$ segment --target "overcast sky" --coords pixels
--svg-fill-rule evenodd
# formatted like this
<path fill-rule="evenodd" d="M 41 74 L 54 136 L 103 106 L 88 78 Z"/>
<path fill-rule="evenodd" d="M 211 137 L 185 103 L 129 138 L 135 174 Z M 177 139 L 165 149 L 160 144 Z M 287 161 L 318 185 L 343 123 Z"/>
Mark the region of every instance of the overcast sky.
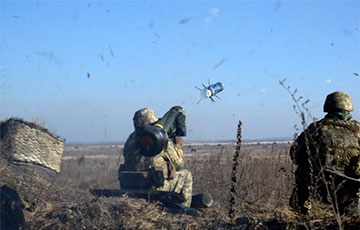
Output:
<path fill-rule="evenodd" d="M 0 46 L 0 120 L 15 116 L 30 121 L 39 121 L 69 142 L 97 142 L 124 141 L 133 130 L 132 118 L 135 111 L 144 107 L 152 108 L 160 118 L 171 106 L 180 105 L 185 109 L 187 116 L 188 140 L 218 140 L 235 139 L 237 122 L 243 121 L 243 139 L 253 139 L 293 137 L 295 124 L 300 124 L 300 118 L 292 109 L 293 102 L 289 93 L 279 85 L 279 80 L 286 79 L 285 84 L 298 91 L 297 95 L 311 100 L 307 105 L 314 117 L 319 118 L 324 116 L 322 108 L 326 95 L 334 91 L 345 91 L 352 97 L 355 108 L 353 116 L 360 121 L 360 44 L 359 40 L 360 12 L 359 1 L 183 1 L 40 1 L 4 1 L 0 2 L 1 41 Z M 203 100 L 197 105 L 200 95 L 195 86 L 208 83 L 208 79 L 211 83 L 222 82 L 226 88 L 218 95 L 222 98 L 213 103 L 209 100 Z"/>

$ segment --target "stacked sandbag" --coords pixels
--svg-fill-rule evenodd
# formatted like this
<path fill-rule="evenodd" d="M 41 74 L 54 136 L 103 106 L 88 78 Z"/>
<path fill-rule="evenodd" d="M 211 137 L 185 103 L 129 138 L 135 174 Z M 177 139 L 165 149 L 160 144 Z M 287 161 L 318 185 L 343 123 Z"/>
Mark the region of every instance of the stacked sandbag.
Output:
<path fill-rule="evenodd" d="M 9 161 L 13 167 L 26 173 L 31 173 L 40 176 L 49 181 L 54 182 L 56 175 L 61 171 L 61 163 L 64 147 L 64 140 L 54 134 L 47 129 L 36 123 L 24 121 L 24 120 L 16 118 L 11 118 L 0 123 L 1 156 Z"/>

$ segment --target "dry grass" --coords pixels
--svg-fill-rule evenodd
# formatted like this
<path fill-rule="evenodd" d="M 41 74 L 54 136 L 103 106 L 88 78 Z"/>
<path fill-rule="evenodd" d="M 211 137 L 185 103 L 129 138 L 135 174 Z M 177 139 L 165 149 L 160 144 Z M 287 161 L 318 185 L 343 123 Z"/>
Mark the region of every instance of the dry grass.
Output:
<path fill-rule="evenodd" d="M 237 175 L 238 181 L 236 187 L 238 194 L 235 208 L 235 218 L 245 217 L 249 220 L 269 219 L 274 216 L 277 208 L 287 206 L 287 201 L 290 195 L 292 184 L 290 160 L 287 153 L 289 145 L 256 145 L 252 146 L 245 146 L 238 160 L 239 163 Z M 231 166 L 235 145 L 231 144 L 227 145 L 220 145 L 213 145 L 185 146 L 184 149 L 187 168 L 192 171 L 194 179 L 194 193 L 210 192 L 214 197 L 216 205 L 211 209 L 221 213 L 223 223 L 229 223 L 229 219 L 225 216 L 229 209 Z M 64 187 L 70 187 L 78 189 L 99 188 L 117 188 L 119 187 L 116 175 L 117 169 L 121 161 L 116 162 L 114 156 L 99 158 L 84 157 L 82 156 L 63 161 L 63 170 L 58 179 L 57 183 Z M 195 153 L 190 150 L 196 149 Z"/>
<path fill-rule="evenodd" d="M 20 199 L 11 201 L 14 205 L 10 207 L 20 207 L 22 213 L 21 215 L 25 220 L 24 229 L 204 229 L 208 227 L 216 229 L 218 225 L 222 223 L 223 216 L 217 209 L 207 210 L 204 212 L 197 212 L 191 215 L 174 212 L 174 210 L 167 208 L 158 202 L 153 202 L 149 203 L 147 200 L 130 198 L 126 196 L 121 197 L 105 198 L 95 197 L 86 190 L 77 189 L 64 186 L 52 185 L 37 177 L 17 173 L 2 163 L 0 169 L 2 176 L 0 179 L 0 186 L 5 185 L 17 192 Z M 10 221 L 21 221 L 18 215 L 17 218 Z"/>
<path fill-rule="evenodd" d="M 18 191 L 26 207 L 25 218 L 27 222 L 26 229 L 227 229 L 231 227 L 228 215 L 232 161 L 235 148 L 234 144 L 185 146 L 184 151 L 188 169 L 192 171 L 194 179 L 194 193 L 209 192 L 214 196 L 216 202 L 213 207 L 191 214 L 177 213 L 174 209 L 167 208 L 157 202 L 150 203 L 143 199 L 136 199 L 127 197 L 109 198 L 97 198 L 89 193 L 89 188 L 120 188 L 117 179 L 117 170 L 122 159 L 111 153 L 107 155 L 104 149 L 100 147 L 99 152 L 102 157 L 95 157 L 96 154 L 86 155 L 86 150 L 80 150 L 76 153 L 69 154 L 65 152 L 66 156 L 73 157 L 63 161 L 62 170 L 55 185 L 50 185 L 40 179 L 26 175 L 18 174 L 10 170 L 2 162 L 0 170 L 1 174 L 0 185 L 6 184 Z M 292 189 L 293 179 L 293 170 L 288 154 L 289 144 L 273 145 L 262 145 L 242 146 L 242 150 L 238 160 L 236 205 L 234 206 L 236 222 L 235 229 L 338 229 L 333 215 L 325 209 L 321 212 L 314 212 L 308 217 L 299 217 L 289 210 L 288 201 Z M 360 221 L 360 217 L 349 217 L 344 219 L 346 229 L 358 229 Z"/>

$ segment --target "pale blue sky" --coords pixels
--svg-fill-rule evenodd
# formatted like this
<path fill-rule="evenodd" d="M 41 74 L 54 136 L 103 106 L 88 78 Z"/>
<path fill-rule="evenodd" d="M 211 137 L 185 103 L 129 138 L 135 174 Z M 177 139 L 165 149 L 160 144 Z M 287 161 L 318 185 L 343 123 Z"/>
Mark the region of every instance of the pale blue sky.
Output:
<path fill-rule="evenodd" d="M 235 139 L 238 120 L 243 121 L 243 138 L 248 139 L 291 137 L 294 132 L 293 126 L 300 123 L 299 117 L 293 112 L 291 96 L 279 85 L 278 81 L 287 78 L 286 84 L 299 90 L 299 94 L 310 100 L 308 106 L 315 117 L 322 118 L 322 106 L 327 94 L 336 90 L 347 92 L 352 98 L 355 106 L 354 117 L 360 121 L 360 77 L 353 73 L 360 74 L 360 44 L 359 40 L 360 12 L 359 1 L 270 1 L 31 1 L 0 1 L 1 41 L 0 45 L 1 83 L 0 119 L 15 116 L 31 121 L 40 121 L 69 142 L 91 142 L 124 141 L 133 130 L 132 117 L 136 110 L 145 107 L 153 108 L 160 118 L 172 105 L 182 105 L 187 113 L 188 140 L 214 140 Z M 207 82 L 209 78 L 212 83 L 222 81 L 226 88 L 218 95 L 223 99 L 213 103 L 209 100 L 196 104 L 199 99 L 199 91 L 193 87 Z"/>

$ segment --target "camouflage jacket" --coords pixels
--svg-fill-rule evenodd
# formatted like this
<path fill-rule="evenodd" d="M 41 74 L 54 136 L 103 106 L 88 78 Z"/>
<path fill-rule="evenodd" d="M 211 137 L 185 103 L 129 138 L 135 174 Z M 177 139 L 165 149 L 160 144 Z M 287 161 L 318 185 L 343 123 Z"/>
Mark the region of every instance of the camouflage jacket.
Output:
<path fill-rule="evenodd" d="M 170 170 L 174 170 L 178 171 L 182 169 L 184 165 L 183 153 L 180 147 L 179 147 L 170 140 L 168 142 L 166 149 L 165 149 L 157 155 L 152 157 L 148 157 L 141 154 L 139 149 L 137 149 L 135 141 L 135 133 L 132 133 L 129 137 L 124 146 L 123 153 L 125 162 L 121 166 L 120 170 L 133 171 L 137 171 L 146 170 L 152 167 L 158 170 L 162 170 L 165 178 L 167 179 L 170 174 L 175 172 L 170 172 Z"/>
<path fill-rule="evenodd" d="M 320 172 L 321 167 L 342 173 L 348 176 L 359 178 L 360 176 L 360 123 L 351 118 L 351 116 L 344 119 L 338 116 L 333 116 L 330 114 L 323 119 L 310 125 L 296 140 L 291 148 L 290 153 L 291 158 L 294 164 L 298 165 L 299 167 L 308 168 L 311 166 L 312 172 Z"/>

